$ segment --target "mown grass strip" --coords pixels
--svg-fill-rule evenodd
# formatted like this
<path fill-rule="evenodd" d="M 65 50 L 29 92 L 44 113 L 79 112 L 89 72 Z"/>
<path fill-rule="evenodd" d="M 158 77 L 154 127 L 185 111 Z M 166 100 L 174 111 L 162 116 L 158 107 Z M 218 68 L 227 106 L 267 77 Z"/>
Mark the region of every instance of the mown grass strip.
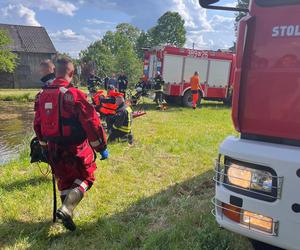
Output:
<path fill-rule="evenodd" d="M 34 101 L 35 97 L 39 90 L 37 89 L 1 89 L 0 92 L 0 101 L 6 101 L 25 102 L 30 102 Z"/>

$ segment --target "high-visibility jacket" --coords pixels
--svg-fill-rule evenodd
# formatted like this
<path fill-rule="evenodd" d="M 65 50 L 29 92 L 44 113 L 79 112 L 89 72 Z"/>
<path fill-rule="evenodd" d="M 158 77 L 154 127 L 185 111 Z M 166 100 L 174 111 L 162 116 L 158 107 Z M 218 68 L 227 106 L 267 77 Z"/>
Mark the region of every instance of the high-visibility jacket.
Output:
<path fill-rule="evenodd" d="M 119 96 L 123 96 L 123 94 L 115 91 L 114 90 L 110 90 L 112 91 L 109 91 L 107 96 L 106 98 L 101 100 L 101 107 L 99 111 L 103 114 L 106 115 L 115 115 L 118 107 L 116 103 L 116 97 Z"/>
<path fill-rule="evenodd" d="M 61 78 L 59 78 L 54 80 L 51 84 L 42 90 L 36 101 L 35 108 L 34 129 L 38 138 L 41 143 L 49 141 L 56 144 L 68 146 L 70 145 L 83 143 L 84 140 L 88 139 L 90 144 L 96 151 L 100 151 L 106 148 L 106 136 L 103 128 L 95 110 L 92 105 L 88 102 L 85 94 L 81 91 L 75 88 L 68 82 Z"/>
<path fill-rule="evenodd" d="M 92 98 L 93 102 L 96 106 L 100 106 L 101 104 L 100 98 L 103 97 L 104 97 L 104 92 L 103 90 L 99 90 Z"/>
<path fill-rule="evenodd" d="M 127 104 L 122 104 L 117 110 L 116 114 L 113 118 L 113 128 L 117 130 L 121 131 L 125 133 L 130 133 L 132 128 L 132 124 L 133 116 L 131 107 L 126 105 Z"/>
<path fill-rule="evenodd" d="M 196 91 L 200 89 L 200 77 L 195 75 L 193 76 L 192 76 L 190 80 L 191 88 L 192 91 Z"/>
<path fill-rule="evenodd" d="M 101 114 L 108 115 L 114 115 L 116 114 L 117 104 L 115 102 L 115 98 L 111 97 L 110 98 L 106 98 L 101 100 L 101 105 L 100 110 L 99 110 Z"/>

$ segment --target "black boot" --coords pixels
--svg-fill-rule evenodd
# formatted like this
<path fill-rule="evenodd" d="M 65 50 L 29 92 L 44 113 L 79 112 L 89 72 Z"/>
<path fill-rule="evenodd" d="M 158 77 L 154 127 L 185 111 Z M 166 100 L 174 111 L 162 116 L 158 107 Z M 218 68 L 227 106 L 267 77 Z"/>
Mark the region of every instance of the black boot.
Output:
<path fill-rule="evenodd" d="M 131 146 L 133 143 L 133 136 L 131 132 L 128 136 L 128 142 Z"/>
<path fill-rule="evenodd" d="M 75 208 L 83 198 L 83 192 L 81 192 L 79 188 L 75 188 L 70 191 L 70 192 L 65 198 L 61 207 L 61 208 L 58 209 L 56 213 L 57 218 L 61 219 L 64 226 L 68 229 L 72 231 L 76 230 L 76 226 L 72 219 L 73 215 L 73 212 Z"/>

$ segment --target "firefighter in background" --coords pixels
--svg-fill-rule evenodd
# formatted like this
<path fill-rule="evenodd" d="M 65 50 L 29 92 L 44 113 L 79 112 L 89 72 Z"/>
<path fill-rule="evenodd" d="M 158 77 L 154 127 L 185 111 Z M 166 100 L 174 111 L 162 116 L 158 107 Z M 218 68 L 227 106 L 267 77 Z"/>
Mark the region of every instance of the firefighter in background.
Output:
<path fill-rule="evenodd" d="M 107 96 L 109 97 L 115 95 L 113 94 L 117 92 L 115 87 L 113 85 L 109 85 L 107 92 Z"/>
<path fill-rule="evenodd" d="M 154 103 L 155 101 L 157 105 L 161 105 L 163 102 L 163 89 L 164 81 L 160 73 L 161 72 L 157 72 L 155 77 L 154 80 L 155 84 L 154 82 L 154 88 L 155 96 Z"/>
<path fill-rule="evenodd" d="M 52 83 L 55 78 L 55 66 L 51 60 L 48 59 L 43 61 L 40 64 L 39 71 L 41 78 L 40 80 L 43 85 L 42 89 L 43 88 L 46 87 Z M 39 100 L 37 99 L 42 91 L 43 90 L 39 91 L 35 97 L 35 100 Z M 36 107 L 33 108 L 36 109 Z"/>
<path fill-rule="evenodd" d="M 87 81 L 87 86 L 90 93 L 93 92 L 97 91 L 96 90 L 97 84 L 98 86 L 100 82 L 101 84 L 101 78 L 95 75 L 95 70 L 91 70 Z"/>
<path fill-rule="evenodd" d="M 109 77 L 106 75 L 104 79 L 104 89 L 107 90 L 108 90 L 109 84 Z"/>
<path fill-rule="evenodd" d="M 128 85 L 128 79 L 124 72 L 122 71 L 119 76 L 118 79 L 118 89 L 121 94 L 122 92 L 125 98 L 126 96 L 126 92 Z"/>
<path fill-rule="evenodd" d="M 94 150 L 101 153 L 101 159 L 108 159 L 106 136 L 93 106 L 88 102 L 85 94 L 71 85 L 74 72 L 74 67 L 72 63 L 69 59 L 63 58 L 57 61 L 56 70 L 56 79 L 40 93 L 35 106 L 34 130 L 46 155 L 56 179 L 62 203 L 62 206 L 57 210 L 56 214 L 57 218 L 61 219 L 64 226 L 71 231 L 75 230 L 76 226 L 73 221 L 73 211 L 82 199 L 86 191 L 90 189 L 95 180 L 94 173 L 96 169 Z"/>
<path fill-rule="evenodd" d="M 112 75 L 109 79 L 108 82 L 108 86 L 112 86 L 111 85 L 115 87 L 116 89 L 118 86 L 117 81 L 115 73 L 112 73 Z"/>
<path fill-rule="evenodd" d="M 98 109 L 101 117 L 106 120 L 107 130 L 108 132 L 111 131 L 112 127 L 112 119 L 115 114 L 118 107 L 116 103 L 116 97 L 123 94 L 120 93 L 115 90 L 114 86 L 110 85 L 108 90 L 107 95 L 106 97 L 101 96 L 100 103 L 100 105 Z"/>
<path fill-rule="evenodd" d="M 113 116 L 112 121 L 112 129 L 108 139 L 109 142 L 112 142 L 118 139 L 123 139 L 127 140 L 129 144 L 133 144 L 132 125 L 133 116 L 131 107 L 125 104 L 124 96 L 120 95 L 116 97 L 116 103 L 118 107 L 115 115 Z"/>
<path fill-rule="evenodd" d="M 40 63 L 40 67 L 39 71 L 42 78 L 40 79 L 43 84 L 43 86 L 47 86 L 52 83 L 52 82 L 55 78 L 55 66 L 51 60 L 50 59 L 46 59 L 48 60 L 45 60 Z"/>
<path fill-rule="evenodd" d="M 197 104 L 199 97 L 199 91 L 203 90 L 202 89 L 200 84 L 200 80 L 199 73 L 198 74 L 197 70 L 191 78 L 190 81 L 191 85 L 192 99 L 192 108 L 195 109 L 196 109 Z"/>

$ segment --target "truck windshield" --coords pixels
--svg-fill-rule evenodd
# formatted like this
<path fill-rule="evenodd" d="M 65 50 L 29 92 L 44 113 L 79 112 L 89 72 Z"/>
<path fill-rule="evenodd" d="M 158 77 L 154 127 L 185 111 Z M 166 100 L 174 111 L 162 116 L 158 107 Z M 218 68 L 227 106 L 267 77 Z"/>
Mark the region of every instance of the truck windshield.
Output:
<path fill-rule="evenodd" d="M 285 5 L 300 4 L 300 0 L 256 0 L 256 4 L 263 7 L 269 7 L 274 6 Z"/>

